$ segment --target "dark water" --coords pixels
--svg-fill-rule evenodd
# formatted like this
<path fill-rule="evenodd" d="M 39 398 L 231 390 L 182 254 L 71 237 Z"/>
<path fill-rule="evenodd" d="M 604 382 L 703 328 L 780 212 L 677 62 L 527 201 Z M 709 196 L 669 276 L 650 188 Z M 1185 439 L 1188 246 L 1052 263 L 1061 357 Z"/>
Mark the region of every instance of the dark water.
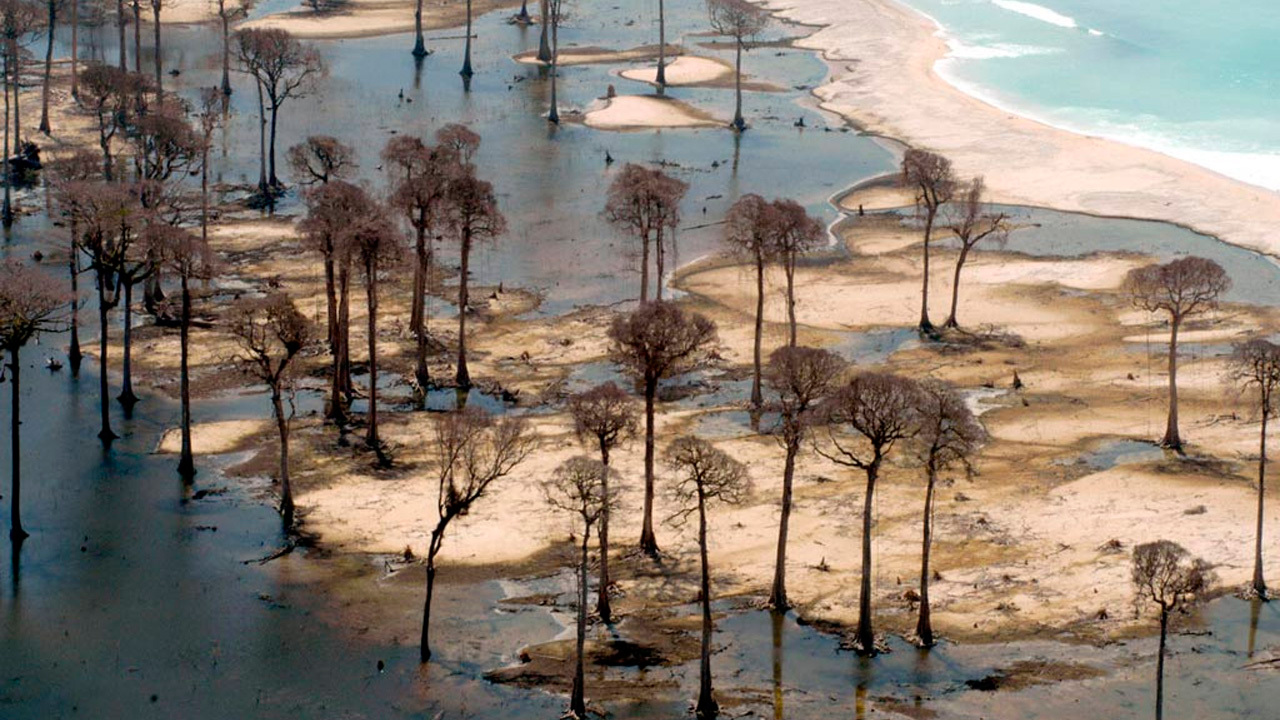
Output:
<path fill-rule="evenodd" d="M 520 646 L 550 639 L 564 628 L 544 609 L 495 610 L 499 598 L 524 591 L 499 583 L 444 587 L 437 599 L 437 659 L 420 669 L 413 643 L 386 646 L 334 625 L 309 585 L 293 575 L 297 559 L 262 565 L 250 562 L 279 548 L 278 518 L 262 498 L 267 488 L 221 478 L 217 468 L 240 457 L 204 460 L 195 490 L 229 490 L 197 500 L 177 481 L 173 457 L 150 455 L 161 431 L 176 422 L 177 406 L 149 392 L 133 419 L 112 418 L 122 439 L 107 453 L 97 443 L 96 379 L 89 364 L 79 380 L 40 369 L 61 339 L 24 352 L 25 517 L 32 537 L 17 554 L 0 554 L 0 718 L 114 717 L 280 718 L 558 717 L 563 698 L 487 684 L 482 672 L 511 662 Z M 392 131 L 428 134 L 447 122 L 468 122 L 486 138 L 477 162 L 497 188 L 512 227 L 508 237 L 478 253 L 477 280 L 545 289 L 545 313 L 634 297 L 637 280 L 627 245 L 599 216 L 605 187 L 622 161 L 672 161 L 669 170 L 691 184 L 677 262 L 717 250 L 715 221 L 741 192 L 792 196 L 834 221 L 827 198 L 851 182 L 892 168 L 893 156 L 872 140 L 838 130 L 837 121 L 808 108 L 804 87 L 820 83 L 826 70 L 810 53 L 764 47 L 747 55 L 747 72 L 790 89 L 746 96 L 750 131 L 739 140 L 721 130 L 603 133 L 570 123 L 551 129 L 541 117 L 549 88 L 542 70 L 511 63 L 507 56 L 536 46 L 536 30 L 508 26 L 500 13 L 478 19 L 475 78 L 466 92 L 457 73 L 462 43 L 429 33 L 433 55 L 415 72 L 408 36 L 319 43 L 331 71 L 314 95 L 284 107 L 281 149 L 311 133 L 331 133 L 357 145 L 366 181 L 378 185 L 377 153 Z M 1052 717 L 1086 705 L 1103 717 L 1147 713 L 1151 641 L 1097 651 L 1052 643 L 946 646 L 924 656 L 895 641 L 895 653 L 869 662 L 840 652 L 835 639 L 786 620 L 775 626 L 763 613 L 745 612 L 726 619 L 718 636 L 717 685 L 728 698 L 765 716 L 781 702 L 777 717 L 864 716 L 873 705 L 919 704 L 948 716 Z M 1205 616 L 1213 636 L 1175 639 L 1172 692 L 1200 717 L 1261 715 L 1280 698 L 1266 671 L 1243 671 L 1250 605 L 1226 598 Z M 1277 272 L 1215 241 L 1169 227 L 1028 211 L 1041 226 L 1015 234 L 1017 248 L 1043 255 L 1147 247 L 1170 253 L 1192 247 L 1232 259 L 1239 287 L 1270 289 Z M 965 691 L 965 682 L 1027 655 L 1076 659 L 1118 671 L 1111 679 L 996 697 Z M 610 3 L 582 0 L 561 42 L 626 48 L 656 40 L 655 11 L 621 12 Z M 167 85 L 189 95 L 218 79 L 217 36 L 207 28 L 166 29 L 165 67 L 182 70 Z M 240 77 L 217 174 L 226 183 L 253 183 L 257 178 L 256 135 L 249 85 Z M 624 93 L 644 90 L 598 66 L 562 69 L 562 111 L 584 107 L 612 82 Z M 683 688 L 676 696 L 608 708 L 616 718 L 679 717 L 693 693 L 696 667 L 661 668 Z M 263 417 L 270 411 L 264 395 L 247 390 L 195 404 L 196 420 Z M 909 340 L 909 332 L 854 335 L 841 350 L 859 362 L 876 363 Z M 693 45 L 706 24 L 701 2 L 670 2 L 670 33 Z M 0 252 L 23 258 L 47 239 L 48 221 L 36 215 L 24 218 Z M 712 392 L 675 401 L 693 409 L 743 396 L 743 381 L 711 377 L 680 381 L 717 383 Z M 728 118 L 733 96 L 726 90 L 672 89 L 671 94 Z M 1276 646 L 1276 607 L 1263 607 L 1256 620 L 1255 649 Z M 588 384 L 617 374 L 602 363 L 580 369 L 570 383 Z M 115 58 L 109 28 L 83 51 Z M 739 432 L 746 418 L 726 413 L 722 432 Z M 320 394 L 303 392 L 300 412 L 316 408 Z M 9 385 L 0 386 L 0 416 L 7 423 Z M 42 203 L 37 192 L 20 196 L 27 207 Z M 297 213 L 296 199 L 285 199 L 280 212 Z M 258 7 L 258 13 L 291 5 L 283 0 Z M 8 443 L 0 444 L 0 463 L 8 467 Z M 606 150 L 620 161 L 610 169 L 603 163 Z M 792 127 L 802 115 L 809 129 Z"/>

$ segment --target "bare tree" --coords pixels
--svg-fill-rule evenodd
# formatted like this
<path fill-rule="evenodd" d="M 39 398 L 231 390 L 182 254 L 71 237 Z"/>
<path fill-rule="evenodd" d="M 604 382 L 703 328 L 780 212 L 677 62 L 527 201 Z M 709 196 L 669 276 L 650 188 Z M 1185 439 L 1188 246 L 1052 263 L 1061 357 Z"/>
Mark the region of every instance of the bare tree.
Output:
<path fill-rule="evenodd" d="M 158 95 L 163 93 L 162 70 L 161 14 L 164 0 L 149 0 L 152 13 L 154 53 L 154 74 L 156 91 Z"/>
<path fill-rule="evenodd" d="M 149 230 L 154 236 L 150 243 L 157 248 L 160 259 L 179 279 L 181 291 L 179 323 L 180 337 L 181 450 L 178 472 L 188 483 L 196 473 L 194 462 L 191 433 L 191 407 L 189 365 L 189 343 L 193 304 L 191 281 L 212 278 L 213 254 L 206 240 L 184 228 L 168 225 L 160 225 Z"/>
<path fill-rule="evenodd" d="M 541 19 L 545 23 L 549 23 L 551 36 L 550 82 L 550 94 L 549 109 L 547 117 L 550 123 L 559 124 L 560 120 L 558 109 L 557 91 L 558 87 L 558 63 L 559 55 L 558 32 L 562 17 L 562 10 L 563 0 L 546 0 L 545 7 L 548 14 Z"/>
<path fill-rule="evenodd" d="M 460 262 L 458 300 L 458 350 L 456 374 L 456 385 L 462 389 L 470 389 L 471 381 L 467 365 L 466 334 L 466 319 L 469 312 L 469 289 L 470 255 L 475 242 L 495 239 L 506 232 L 506 220 L 498 207 L 491 183 L 478 179 L 469 166 L 466 171 L 457 175 L 448 185 L 446 196 L 447 222 L 452 234 L 458 240 Z"/>
<path fill-rule="evenodd" d="M 611 357 L 640 380 L 645 402 L 645 480 L 643 522 L 640 545 L 642 551 L 652 556 L 658 553 L 653 521 L 655 441 L 655 404 L 659 380 L 702 366 L 706 353 L 717 340 L 715 323 L 697 313 L 686 313 L 674 304 L 660 301 L 640 305 L 638 309 L 626 315 L 615 318 L 609 330 Z"/>
<path fill-rule="evenodd" d="M 649 301 L 651 243 L 656 245 L 657 299 L 662 300 L 665 249 L 664 232 L 674 233 L 680 222 L 680 204 L 688 190 L 688 184 L 657 170 L 650 170 L 639 165 L 628 163 L 610 185 L 605 210 L 607 220 L 637 238 L 641 245 L 641 304 Z"/>
<path fill-rule="evenodd" d="M 935 643 L 931 622 L 931 609 L 929 597 L 930 555 L 933 531 L 933 518 L 936 484 L 940 472 L 957 464 L 971 471 L 970 459 L 985 439 L 985 431 L 963 399 L 951 386 L 939 381 L 929 381 L 921 384 L 918 411 L 920 430 L 916 439 L 926 475 L 926 493 L 923 516 L 923 534 L 920 585 L 920 604 L 916 635 L 917 642 L 923 647 L 932 647 Z"/>
<path fill-rule="evenodd" d="M 230 96 L 233 91 L 230 81 L 231 50 L 230 45 L 231 34 L 230 29 L 231 23 L 239 19 L 247 14 L 243 0 L 212 0 L 216 5 L 216 13 L 219 19 L 221 27 L 222 51 L 221 61 L 222 67 L 222 73 L 220 87 L 224 96 Z"/>
<path fill-rule="evenodd" d="M 750 260 L 754 268 L 756 289 L 756 307 L 753 342 L 753 370 L 750 405 L 753 410 L 758 410 L 763 404 L 761 381 L 763 359 L 762 352 L 766 265 L 775 259 L 777 250 L 775 242 L 779 225 L 774 206 L 757 194 L 745 194 L 730 207 L 725 219 L 723 237 L 733 253 Z"/>
<path fill-rule="evenodd" d="M 286 159 L 298 184 L 305 185 L 326 184 L 334 179 L 347 180 L 354 175 L 358 166 L 355 151 L 352 147 L 331 136 L 325 135 L 310 135 L 302 142 L 292 146 L 287 150 Z"/>
<path fill-rule="evenodd" d="M 949 220 L 950 229 L 960 245 L 954 271 L 950 314 L 942 327 L 950 329 L 958 329 L 957 312 L 961 272 L 972 249 L 981 242 L 989 238 L 1001 246 L 1007 241 L 1010 228 L 1007 222 L 1008 216 L 1002 212 L 993 212 L 984 201 L 984 179 L 980 176 L 957 188 L 958 202 L 948 205 L 954 209 Z"/>
<path fill-rule="evenodd" d="M 286 531 L 293 527 L 295 510 L 289 474 L 289 415 L 284 412 L 284 395 L 289 385 L 291 363 L 310 340 L 310 326 L 305 316 L 297 310 L 292 300 L 282 292 L 273 292 L 262 299 L 239 299 L 231 310 L 230 329 L 241 348 L 239 358 L 245 371 L 264 383 L 271 392 L 272 405 L 280 440 L 279 477 L 281 488 L 281 513 Z"/>
<path fill-rule="evenodd" d="M 43 333 L 59 331 L 64 321 L 65 296 L 48 276 L 38 270 L 28 268 L 16 261 L 11 260 L 0 263 L 0 351 L 7 355 L 11 384 L 11 488 L 10 497 L 11 515 L 10 540 L 17 545 L 28 536 L 21 523 L 21 456 L 20 433 L 21 363 L 20 350 L 28 343 Z"/>
<path fill-rule="evenodd" d="M 201 184 L 201 210 L 200 214 L 201 238 L 207 244 L 210 214 L 209 201 L 209 154 L 212 148 L 214 131 L 223 124 L 225 104 L 225 97 L 217 87 L 205 87 L 201 89 L 201 104 L 198 116 L 199 126 L 199 160 Z"/>
<path fill-rule="evenodd" d="M 713 630 L 708 553 L 708 535 L 707 506 L 713 503 L 736 505 L 744 500 L 749 489 L 749 482 L 744 465 L 701 438 L 686 436 L 674 440 L 667 452 L 668 463 L 680 478 L 673 493 L 681 505 L 676 517 L 687 517 L 695 513 L 698 517 L 698 537 L 701 573 L 699 597 L 702 611 L 701 648 L 699 694 L 695 710 L 697 719 L 706 720 L 718 716 L 719 706 L 713 695 L 711 665 L 711 645 Z"/>
<path fill-rule="evenodd" d="M 871 540 L 875 489 L 884 460 L 898 442 L 913 437 L 919 430 L 920 388 L 914 380 L 889 373 L 867 372 L 856 376 L 824 402 L 824 422 L 827 429 L 825 446 L 816 446 L 819 453 L 837 464 L 862 470 L 866 475 L 862 535 L 862 570 L 858 624 L 855 636 L 855 647 L 860 654 L 869 655 L 877 652 L 872 619 L 872 561 Z"/>
<path fill-rule="evenodd" d="M 1212 569 L 1205 561 L 1193 557 L 1179 544 L 1165 539 L 1139 545 L 1134 548 L 1132 578 L 1137 591 L 1135 602 L 1149 601 L 1159 608 L 1160 631 L 1157 670 L 1156 720 L 1161 720 L 1163 713 L 1163 681 L 1168 629 L 1172 613 L 1184 613 L 1204 601 L 1215 579 Z"/>
<path fill-rule="evenodd" d="M 928 312 L 930 244 L 932 239 L 932 232 L 940 209 L 953 198 L 956 184 L 950 161 L 941 155 L 923 150 L 913 148 L 907 150 L 903 157 L 901 168 L 902 183 L 914 192 L 916 207 L 924 215 L 923 270 L 921 316 L 918 329 L 924 334 L 935 334 L 936 330 L 929 318 Z"/>
<path fill-rule="evenodd" d="M 390 222 L 386 209 L 377 203 L 370 203 L 368 216 L 350 219 L 354 226 L 350 232 L 350 239 L 355 257 L 359 262 L 363 272 L 362 276 L 366 291 L 366 303 L 369 383 L 366 443 L 376 454 L 380 465 L 387 466 L 391 464 L 378 433 L 377 390 L 378 373 L 377 332 L 380 275 L 391 272 L 399 266 L 401 258 L 401 239 L 394 225 Z"/>
<path fill-rule="evenodd" d="M 585 644 L 589 580 L 588 576 L 589 560 L 588 548 L 592 530 L 607 514 L 611 499 L 604 485 L 605 471 L 600 461 L 581 456 L 571 458 L 560 465 L 543 486 L 547 502 L 553 508 L 575 514 L 582 524 L 580 558 L 577 570 L 578 582 L 575 666 L 569 712 L 574 718 L 586 718 L 585 693 Z M 601 586 L 597 592 L 604 595 L 606 588 Z"/>
<path fill-rule="evenodd" d="M 71 31 L 70 44 L 70 69 L 71 89 L 70 93 L 73 100 L 79 100 L 79 81 L 78 74 L 79 56 L 78 52 L 79 46 L 78 40 L 80 23 L 79 10 L 79 0 L 67 0 L 71 10 L 70 27 Z"/>
<path fill-rule="evenodd" d="M 568 409 L 573 418 L 579 441 L 589 445 L 594 443 L 600 454 L 600 492 L 605 500 L 604 509 L 599 521 L 600 562 L 599 567 L 599 589 L 597 595 L 597 610 L 602 622 L 608 623 L 612 621 L 610 594 L 611 581 L 609 571 L 609 528 L 610 510 L 615 504 L 609 485 L 610 457 L 611 451 L 635 433 L 637 422 L 637 413 L 628 394 L 611 381 L 571 396 L 568 401 Z"/>
<path fill-rule="evenodd" d="M 793 200 L 780 199 L 773 202 L 777 226 L 774 241 L 775 257 L 782 265 L 786 281 L 785 291 L 789 330 L 789 346 L 797 346 L 797 329 L 795 291 L 795 272 L 800 257 L 817 248 L 826 240 L 826 230 L 820 221 L 809 215 L 801 205 Z"/>
<path fill-rule="evenodd" d="M 325 72 L 325 66 L 319 53 L 313 47 L 303 44 L 286 31 L 272 28 L 250 28 L 236 31 L 238 57 L 243 70 L 255 78 L 259 93 L 259 108 L 262 125 L 260 129 L 260 173 L 259 188 L 265 195 L 282 187 L 276 175 L 275 146 L 280 106 L 290 98 L 301 97 L 311 90 L 316 79 Z M 270 115 L 269 143 L 262 141 L 269 111 Z"/>
<path fill-rule="evenodd" d="M 1245 388 L 1255 388 L 1261 424 L 1259 440 L 1258 489 L 1255 547 L 1255 559 L 1252 586 L 1258 597 L 1264 600 L 1268 598 L 1263 566 L 1263 541 L 1267 451 L 1267 433 L 1270 418 L 1276 408 L 1276 394 L 1280 387 L 1280 346 L 1262 338 L 1255 338 L 1235 347 L 1232 360 L 1232 377 Z"/>
<path fill-rule="evenodd" d="M 73 376 L 77 376 L 83 357 L 79 336 L 79 312 L 81 301 L 79 286 L 79 277 L 82 272 L 78 217 L 71 211 L 77 189 L 83 187 L 83 183 L 94 177 L 100 169 L 96 156 L 91 151 L 81 150 L 59 159 L 50 164 L 50 175 L 51 191 L 57 214 L 65 218 L 69 230 L 68 265 L 70 284 L 70 316 L 69 327 L 70 333 L 68 358 Z"/>
<path fill-rule="evenodd" d="M 476 503 L 487 494 L 492 484 L 510 474 L 535 448 L 536 440 L 522 419 L 510 417 L 495 418 L 482 409 L 472 405 L 436 419 L 434 433 L 438 490 L 436 505 L 436 521 L 431 533 L 426 562 L 426 593 L 420 645 L 420 660 L 425 663 L 432 657 L 429 642 L 430 613 L 436 572 L 436 558 L 441 549 L 449 524 L 457 518 L 469 514 Z"/>
<path fill-rule="evenodd" d="M 776 611 L 784 613 L 790 606 L 786 590 L 786 554 L 796 458 L 814 420 L 813 413 L 815 406 L 825 399 L 838 384 L 848 364 L 837 355 L 829 351 L 815 348 L 786 346 L 776 349 L 770 356 L 766 379 L 777 398 L 771 407 L 779 413 L 778 439 L 785 451 L 778 540 L 774 579 L 768 604 Z"/>
<path fill-rule="evenodd" d="M 49 104 L 54 41 L 56 32 L 57 16 L 60 0 L 46 0 L 47 13 L 46 32 L 46 48 L 42 83 L 41 100 L 41 118 L 37 130 L 47 136 L 51 133 L 49 118 Z"/>
<path fill-rule="evenodd" d="M 1155 264 L 1130 270 L 1121 288 L 1136 308 L 1152 313 L 1168 313 L 1170 332 L 1168 365 L 1169 371 L 1169 407 L 1166 431 L 1161 443 L 1165 447 L 1182 453 L 1183 446 L 1178 427 L 1177 360 L 1178 333 L 1183 322 L 1187 317 L 1209 311 L 1216 307 L 1219 297 L 1231 287 L 1231 281 L 1224 269 L 1214 261 L 1189 255 L 1163 264 Z"/>
<path fill-rule="evenodd" d="M 82 82 L 81 102 L 94 114 L 97 121 L 99 146 L 102 153 L 102 168 L 104 179 L 111 181 L 115 180 L 112 144 L 117 134 L 122 134 L 131 125 L 137 86 L 136 77 L 121 69 L 100 63 L 90 63 L 81 76 Z"/>
<path fill-rule="evenodd" d="M 767 12 L 745 0 L 707 0 L 707 7 L 712 28 L 716 33 L 733 38 L 736 52 L 735 69 L 735 114 L 731 126 L 736 132 L 743 132 L 747 127 L 742 114 L 742 54 L 768 24 L 769 16 Z"/>

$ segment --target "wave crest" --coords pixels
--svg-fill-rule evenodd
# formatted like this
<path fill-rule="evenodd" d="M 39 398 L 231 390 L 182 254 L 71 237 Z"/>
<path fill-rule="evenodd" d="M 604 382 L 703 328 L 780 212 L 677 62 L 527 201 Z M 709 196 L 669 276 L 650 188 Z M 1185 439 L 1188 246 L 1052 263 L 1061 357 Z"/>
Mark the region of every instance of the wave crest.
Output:
<path fill-rule="evenodd" d="M 1032 3 L 1019 0 L 992 0 L 993 4 L 1006 10 L 1064 28 L 1074 29 L 1079 27 L 1077 23 L 1073 18 L 1059 13 L 1049 8 Z"/>

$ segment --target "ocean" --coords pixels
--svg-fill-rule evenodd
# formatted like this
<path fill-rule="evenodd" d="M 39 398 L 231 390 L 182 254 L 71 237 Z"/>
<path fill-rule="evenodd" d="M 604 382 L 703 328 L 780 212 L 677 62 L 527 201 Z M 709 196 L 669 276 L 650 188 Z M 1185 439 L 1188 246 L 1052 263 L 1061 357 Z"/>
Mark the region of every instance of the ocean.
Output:
<path fill-rule="evenodd" d="M 1280 3 L 1275 0 L 984 0 L 905 0 L 906 4 L 934 19 L 951 49 L 949 56 L 937 64 L 938 73 L 958 88 L 1006 110 L 1065 129 L 1145 147 L 1207 167 L 1222 174 L 1273 190 L 1280 189 Z"/>

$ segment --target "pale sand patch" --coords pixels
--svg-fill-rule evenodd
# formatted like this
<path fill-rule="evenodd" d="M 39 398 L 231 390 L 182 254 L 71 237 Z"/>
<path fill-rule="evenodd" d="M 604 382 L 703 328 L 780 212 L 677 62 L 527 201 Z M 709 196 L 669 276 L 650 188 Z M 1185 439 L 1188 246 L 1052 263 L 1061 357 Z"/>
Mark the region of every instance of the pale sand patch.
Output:
<path fill-rule="evenodd" d="M 567 66 L 589 64 L 600 64 L 653 59 L 659 57 L 658 46 L 654 44 L 623 50 L 614 50 L 592 46 L 588 47 L 562 47 L 559 52 L 558 65 Z M 516 62 L 532 65 L 543 65 L 547 64 L 537 59 L 537 50 L 531 50 L 512 56 Z M 678 45 L 668 45 L 666 51 L 668 57 L 678 57 L 684 50 Z"/>
<path fill-rule="evenodd" d="M 682 86 L 717 83 L 733 77 L 734 69 L 729 63 L 716 59 L 692 56 L 682 56 L 667 65 L 665 71 L 666 85 Z M 630 68 L 619 73 L 621 77 L 656 85 L 657 67 Z"/>
<path fill-rule="evenodd" d="M 847 117 L 872 132 L 887 135 L 947 155 L 961 176 L 984 175 L 992 197 L 1002 202 L 1043 206 L 1108 215 L 1123 215 L 1180 222 L 1233 243 L 1274 254 L 1280 253 L 1280 242 L 1273 229 L 1280 225 L 1280 195 L 1157 153 L 1094 137 L 1079 136 L 1012 115 L 959 92 L 936 74 L 933 65 L 949 51 L 930 20 L 889 0 L 771 0 L 764 4 L 787 20 L 824 27 L 796 44 L 821 51 L 831 67 L 830 81 L 814 91 L 824 108 Z"/>
<path fill-rule="evenodd" d="M 369 37 L 409 32 L 414 29 L 414 11 L 417 0 L 349 0 L 336 11 L 319 13 L 303 7 L 269 15 L 244 23 L 240 27 L 267 27 L 283 29 L 300 38 L 325 39 Z M 424 2 L 423 31 L 454 27 L 465 22 L 466 0 L 429 0 Z M 473 0 L 473 17 L 518 4 L 513 0 Z M 428 51 L 433 49 L 428 37 Z"/>
<path fill-rule="evenodd" d="M 587 112 L 584 117 L 585 124 L 599 129 L 612 130 L 622 130 L 668 128 L 725 127 L 726 123 L 697 108 L 677 100 L 655 96 L 622 95 L 603 101 L 603 105 Z"/>
<path fill-rule="evenodd" d="M 250 439 L 272 428 L 274 424 L 268 420 L 229 420 L 203 423 L 193 423 L 192 428 L 192 448 L 194 453 L 198 455 L 221 454 L 235 451 L 244 447 Z M 155 450 L 157 454 L 178 454 L 181 450 L 181 428 L 168 428 L 164 433 Z"/>

